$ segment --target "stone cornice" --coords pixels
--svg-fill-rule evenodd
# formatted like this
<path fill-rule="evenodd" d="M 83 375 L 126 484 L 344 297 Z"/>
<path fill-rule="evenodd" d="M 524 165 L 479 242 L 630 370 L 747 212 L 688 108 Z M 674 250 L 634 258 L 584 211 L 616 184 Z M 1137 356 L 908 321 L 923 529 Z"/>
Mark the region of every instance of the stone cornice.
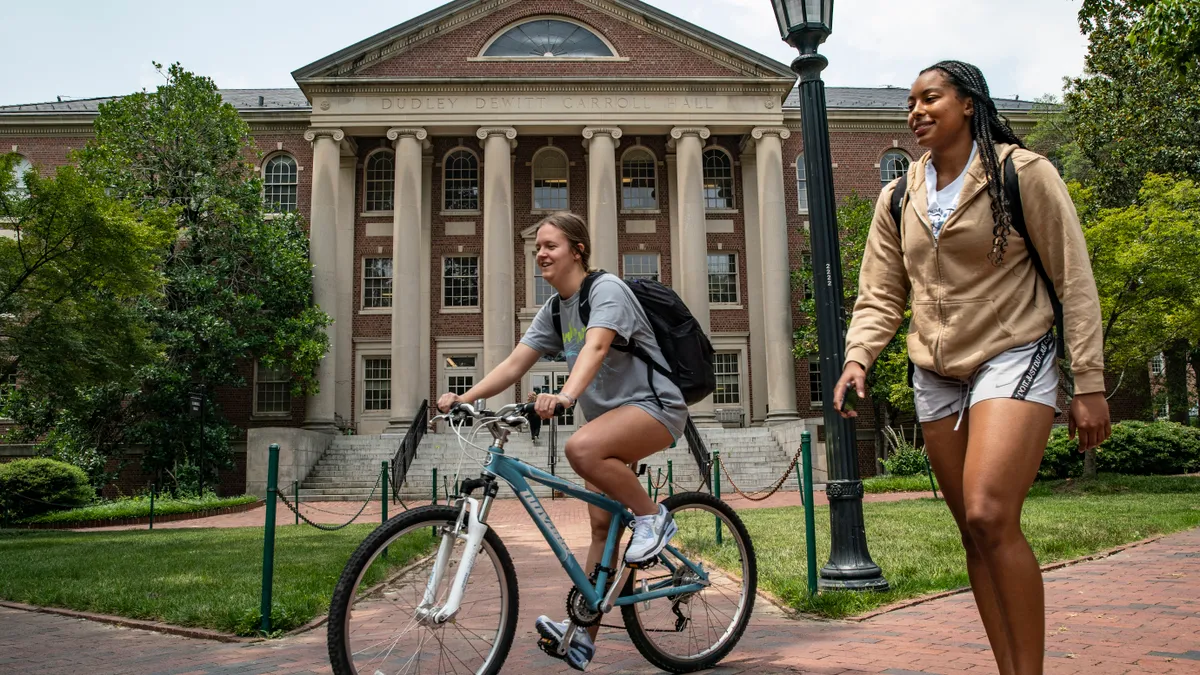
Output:
<path fill-rule="evenodd" d="M 369 94 L 392 95 L 421 94 L 542 93 L 620 92 L 625 93 L 706 93 L 784 96 L 792 86 L 790 82 L 737 77 L 623 78 L 612 77 L 568 78 L 472 77 L 447 79 L 427 78 L 334 78 L 315 80 L 307 84 L 306 92 L 313 96 L 342 96 L 350 94 Z"/>
<path fill-rule="evenodd" d="M 677 140 L 681 139 L 684 135 L 694 135 L 698 137 L 702 140 L 706 140 L 711 137 L 711 132 L 707 127 L 697 126 L 685 127 L 684 126 L 671 128 L 670 135 L 672 139 Z"/>
<path fill-rule="evenodd" d="M 386 133 L 387 138 L 392 141 L 396 141 L 403 137 L 412 137 L 419 141 L 424 141 L 428 136 L 428 132 L 423 128 L 416 127 L 412 128 L 397 127 L 389 129 Z"/>
<path fill-rule="evenodd" d="M 304 132 L 304 137 L 306 141 L 313 142 L 320 137 L 329 137 L 336 142 L 341 142 L 345 137 L 344 130 L 337 128 L 311 128 Z"/>
<path fill-rule="evenodd" d="M 756 127 L 751 130 L 751 136 L 756 140 L 761 140 L 764 136 L 769 135 L 777 136 L 782 140 L 786 140 L 790 138 L 791 132 L 787 127 Z"/>

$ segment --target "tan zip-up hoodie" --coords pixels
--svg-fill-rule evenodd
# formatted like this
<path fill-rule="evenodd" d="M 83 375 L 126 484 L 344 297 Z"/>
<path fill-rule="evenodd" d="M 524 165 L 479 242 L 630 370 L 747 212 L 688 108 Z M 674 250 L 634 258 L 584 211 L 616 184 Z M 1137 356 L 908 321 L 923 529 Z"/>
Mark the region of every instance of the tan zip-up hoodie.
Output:
<path fill-rule="evenodd" d="M 1038 340 L 1054 325 L 1054 315 L 1046 287 L 1033 265 L 1023 237 L 1014 230 L 1008 236 L 1003 266 L 994 266 L 988 258 L 993 238 L 993 221 L 985 171 L 978 155 L 968 169 L 957 210 L 948 218 L 936 242 L 927 215 L 926 155 L 908 169 L 908 197 L 903 203 L 901 236 L 892 220 L 889 207 L 895 182 L 884 188 L 878 200 L 863 259 L 857 299 L 847 337 L 846 359 L 869 369 L 901 324 L 905 305 L 911 290 L 912 318 L 907 343 L 910 358 L 917 366 L 950 377 L 967 379 L 987 360 L 1006 350 Z M 996 145 L 1001 166 L 1011 152 L 1017 173 L 1028 235 L 1054 285 L 1064 309 L 1065 338 L 1078 394 L 1104 391 L 1103 350 L 1099 300 L 1082 230 L 1071 198 L 1056 170 L 1044 157 L 1012 145 Z"/>

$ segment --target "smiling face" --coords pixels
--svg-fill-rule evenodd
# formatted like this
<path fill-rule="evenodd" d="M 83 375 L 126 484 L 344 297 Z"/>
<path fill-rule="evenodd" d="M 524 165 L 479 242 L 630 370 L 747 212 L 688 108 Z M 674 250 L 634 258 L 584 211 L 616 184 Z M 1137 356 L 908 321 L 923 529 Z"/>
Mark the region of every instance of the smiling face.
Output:
<path fill-rule="evenodd" d="M 963 135 L 970 137 L 970 125 L 974 110 L 973 101 L 968 97 L 963 97 L 942 70 L 934 69 L 921 74 L 912 85 L 908 99 L 908 125 L 916 136 L 920 146 L 935 150 L 950 147 L 962 139 Z"/>
<path fill-rule="evenodd" d="M 583 271 L 580 252 L 572 249 L 565 233 L 553 224 L 545 223 L 538 229 L 536 239 L 536 262 L 545 280 L 557 289 L 559 285 L 564 282 L 569 275 L 576 271 Z"/>

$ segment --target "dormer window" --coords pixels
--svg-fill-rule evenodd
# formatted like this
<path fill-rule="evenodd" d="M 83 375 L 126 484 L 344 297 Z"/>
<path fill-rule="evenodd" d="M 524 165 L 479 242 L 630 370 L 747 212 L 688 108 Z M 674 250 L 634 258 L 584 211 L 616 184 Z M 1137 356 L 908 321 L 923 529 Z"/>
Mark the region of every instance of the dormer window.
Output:
<path fill-rule="evenodd" d="M 507 30 L 494 39 L 484 50 L 482 57 L 523 58 L 578 58 L 615 57 L 614 53 L 609 44 L 589 29 L 579 24 L 557 19 L 536 19 L 522 23 Z"/>

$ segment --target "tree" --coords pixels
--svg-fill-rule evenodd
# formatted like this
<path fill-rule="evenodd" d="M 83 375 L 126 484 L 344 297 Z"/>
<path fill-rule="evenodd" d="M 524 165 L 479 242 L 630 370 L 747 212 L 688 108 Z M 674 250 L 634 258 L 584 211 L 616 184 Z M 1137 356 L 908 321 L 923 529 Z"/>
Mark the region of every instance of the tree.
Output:
<path fill-rule="evenodd" d="M 909 364 L 906 343 L 910 314 L 906 312 L 906 317 L 896 336 L 880 354 L 867 376 L 868 394 L 874 414 L 877 459 L 882 459 L 882 452 L 887 442 L 883 431 L 901 414 L 913 412 L 913 393 L 907 378 Z M 853 193 L 844 200 L 837 213 L 840 236 L 840 249 L 843 256 L 843 309 L 848 326 L 857 294 L 860 267 L 875 212 L 875 202 Z M 794 355 L 802 360 L 819 352 L 815 318 L 804 319 L 794 330 Z M 793 283 L 806 290 L 799 308 L 804 317 L 817 317 L 816 302 L 808 290 L 813 288 L 813 271 L 811 257 L 805 256 L 799 268 L 793 275 Z"/>
<path fill-rule="evenodd" d="M 238 365 L 261 359 L 268 366 L 287 365 L 293 376 L 294 395 L 316 392 L 315 368 L 329 346 L 324 329 L 331 320 L 312 303 L 312 271 L 304 226 L 295 215 L 274 219 L 265 218 L 260 182 L 248 157 L 252 156 L 249 128 L 232 106 L 224 103 L 215 84 L 174 64 L 164 73 L 166 83 L 153 92 L 142 91 L 101 105 L 94 138 L 77 156 L 84 175 L 143 212 L 167 209 L 174 217 L 174 233 L 161 270 L 167 281 L 163 294 L 140 304 L 153 341 L 162 345 L 166 357 L 143 370 L 136 385 L 125 390 L 88 392 L 87 405 L 54 408 L 41 413 L 42 432 L 54 427 L 59 438 L 72 435 L 105 445 L 100 454 L 113 454 L 121 444 L 138 443 L 147 447 L 142 460 L 148 470 L 164 473 L 191 488 L 204 465 L 209 485 L 217 468 L 231 464 L 229 441 L 234 431 L 212 400 L 213 388 L 246 386 Z M 202 384 L 211 414 L 202 438 L 198 423 L 188 415 L 189 393 Z M 99 438 L 85 428 L 88 420 L 110 419 L 113 432 Z"/>
<path fill-rule="evenodd" d="M 1142 10 L 1142 16 L 1135 24 L 1130 37 L 1133 44 L 1143 44 L 1154 57 L 1170 65 L 1181 75 L 1194 74 L 1200 66 L 1200 0 L 1139 0 L 1134 4 Z"/>

